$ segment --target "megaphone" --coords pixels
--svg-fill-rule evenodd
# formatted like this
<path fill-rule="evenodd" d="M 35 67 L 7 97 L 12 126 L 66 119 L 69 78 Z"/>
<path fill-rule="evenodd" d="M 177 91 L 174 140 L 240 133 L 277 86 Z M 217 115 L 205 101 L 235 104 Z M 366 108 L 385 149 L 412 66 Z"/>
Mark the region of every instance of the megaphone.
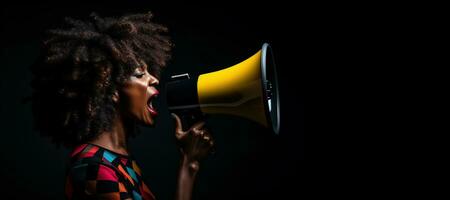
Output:
<path fill-rule="evenodd" d="M 188 73 L 175 75 L 171 76 L 171 80 L 166 85 L 168 111 L 182 115 L 185 120 L 195 120 L 195 115 L 216 114 L 222 114 L 236 116 L 251 120 L 271 130 L 278 135 L 280 127 L 280 103 L 276 69 L 272 50 L 269 44 L 264 43 L 261 49 L 251 57 L 237 64 L 227 68 L 209 73 L 202 74 L 197 77 L 191 77 Z"/>

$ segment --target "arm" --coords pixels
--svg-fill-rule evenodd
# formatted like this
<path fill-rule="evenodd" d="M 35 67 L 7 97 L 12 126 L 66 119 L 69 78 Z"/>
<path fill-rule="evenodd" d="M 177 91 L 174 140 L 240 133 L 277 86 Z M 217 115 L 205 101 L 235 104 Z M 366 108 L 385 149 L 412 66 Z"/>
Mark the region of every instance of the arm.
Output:
<path fill-rule="evenodd" d="M 180 119 L 177 115 L 173 114 L 176 124 L 175 133 L 178 145 L 180 149 L 181 155 L 181 162 L 179 171 L 176 195 L 176 200 L 189 200 L 191 199 L 194 182 L 197 174 L 199 170 L 199 161 L 208 155 L 209 152 L 214 143 L 209 132 L 203 128 L 205 122 L 199 122 L 195 124 L 187 131 L 183 131 Z"/>
<path fill-rule="evenodd" d="M 177 200 L 189 200 L 191 199 L 194 182 L 199 168 L 198 167 L 199 162 L 191 162 L 185 157 L 187 156 L 183 156 L 180 167 L 179 172 L 177 184 L 176 199 Z"/>

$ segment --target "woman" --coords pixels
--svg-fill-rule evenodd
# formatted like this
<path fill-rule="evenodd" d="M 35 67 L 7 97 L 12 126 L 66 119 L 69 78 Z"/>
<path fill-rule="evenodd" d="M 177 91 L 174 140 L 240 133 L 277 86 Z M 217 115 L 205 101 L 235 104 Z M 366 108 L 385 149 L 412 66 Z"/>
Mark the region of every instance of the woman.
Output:
<path fill-rule="evenodd" d="M 136 160 L 131 156 L 127 146 L 127 139 L 135 134 L 136 123 L 153 127 L 158 112 L 151 102 L 158 96 L 159 73 L 169 58 L 172 45 L 169 38 L 165 35 L 167 28 L 152 21 L 152 13 L 128 15 L 118 18 L 102 18 L 94 13 L 86 20 L 77 20 L 67 17 L 62 28 L 48 31 L 48 37 L 43 44 L 44 49 L 43 62 L 33 66 L 33 110 L 35 121 L 35 128 L 58 144 L 63 144 L 73 149 L 67 174 L 66 195 L 68 199 L 156 199 L 142 179 L 142 175 Z M 190 199 L 195 178 L 199 168 L 199 161 L 207 155 L 213 145 L 213 141 L 209 132 L 203 128 L 204 122 L 197 122 L 185 132 L 177 115 L 173 114 L 176 126 L 175 137 L 182 156 L 175 199 Z"/>

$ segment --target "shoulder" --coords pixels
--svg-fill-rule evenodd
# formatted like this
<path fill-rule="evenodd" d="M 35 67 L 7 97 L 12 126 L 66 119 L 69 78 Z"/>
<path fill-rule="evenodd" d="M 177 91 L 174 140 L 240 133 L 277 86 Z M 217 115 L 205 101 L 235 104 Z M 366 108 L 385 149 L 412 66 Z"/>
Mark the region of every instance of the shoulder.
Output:
<path fill-rule="evenodd" d="M 104 160 L 104 151 L 100 148 L 96 146 L 84 144 L 75 148 L 71 154 L 71 160 L 68 168 L 66 180 L 66 192 L 68 196 L 77 195 L 93 195 L 120 192 L 119 181 L 119 175 L 114 167 L 109 163 Z"/>
<path fill-rule="evenodd" d="M 74 176 L 73 178 L 89 180 L 99 180 L 118 181 L 118 176 L 116 167 L 111 163 L 114 158 L 114 155 L 95 145 L 84 144 L 75 148 L 71 155 L 71 159 L 68 170 L 68 175 Z"/>
<path fill-rule="evenodd" d="M 120 180 L 119 179 L 116 171 L 113 167 L 103 163 L 93 161 L 91 162 L 84 162 L 71 166 L 71 167 L 68 172 L 68 176 L 71 176 L 73 181 L 112 181 L 116 182 Z"/>
<path fill-rule="evenodd" d="M 122 194 L 120 194 L 126 192 L 125 185 L 119 180 L 119 176 L 114 168 L 103 163 L 97 162 L 87 162 L 85 163 L 80 163 L 71 167 L 67 175 L 66 188 L 66 196 L 76 199 L 79 198 L 83 199 L 87 198 L 100 197 L 110 199 L 119 199 Z"/>
<path fill-rule="evenodd" d="M 133 158 L 113 152 L 99 146 L 88 144 L 75 147 L 70 155 L 71 161 L 67 172 L 66 193 L 67 197 L 79 198 L 83 199 L 88 198 L 99 197 L 99 195 L 120 195 L 121 199 L 135 194 L 131 191 L 140 191 L 139 187 L 143 184 L 141 177 L 140 170 Z M 113 199 L 117 196 L 107 196 L 107 199 Z"/>

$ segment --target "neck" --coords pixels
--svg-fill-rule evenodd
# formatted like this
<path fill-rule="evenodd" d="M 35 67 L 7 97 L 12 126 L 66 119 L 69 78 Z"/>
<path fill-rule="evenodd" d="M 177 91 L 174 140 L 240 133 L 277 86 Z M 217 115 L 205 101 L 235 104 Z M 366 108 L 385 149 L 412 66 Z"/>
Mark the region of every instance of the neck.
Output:
<path fill-rule="evenodd" d="M 130 127 L 130 123 L 126 123 L 119 114 L 114 118 L 113 122 L 112 127 L 110 131 L 105 131 L 101 133 L 97 137 L 90 141 L 88 142 L 97 145 L 117 153 L 125 155 L 129 155 L 127 145 L 127 136 L 129 131 L 132 131 Z"/>

